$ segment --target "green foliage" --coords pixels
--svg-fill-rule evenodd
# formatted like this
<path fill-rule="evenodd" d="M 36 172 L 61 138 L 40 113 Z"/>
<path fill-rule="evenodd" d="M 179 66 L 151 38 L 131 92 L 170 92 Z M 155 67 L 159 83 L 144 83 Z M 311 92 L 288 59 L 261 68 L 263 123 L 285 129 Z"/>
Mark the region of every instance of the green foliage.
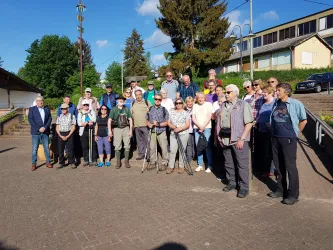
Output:
<path fill-rule="evenodd" d="M 57 35 L 46 35 L 41 38 L 41 40 L 35 40 L 27 51 L 28 54 L 24 68 L 19 70 L 19 76 L 31 84 L 36 86 L 42 89 L 47 97 L 59 97 L 72 91 L 73 86 L 67 84 L 67 79 L 78 70 L 78 64 L 79 56 L 75 47 L 71 42 L 68 37 L 64 36 L 61 37 Z"/>
<path fill-rule="evenodd" d="M 331 115 L 320 114 L 320 119 L 324 121 L 332 128 L 333 128 L 333 116 Z"/>
<path fill-rule="evenodd" d="M 85 67 L 89 65 L 93 65 L 95 68 L 95 63 L 94 65 L 93 60 L 91 48 L 90 44 L 88 42 L 84 41 L 82 44 L 83 58 L 83 68 L 85 71 Z M 74 45 L 77 51 L 79 51 L 80 47 L 80 44 L 77 42 L 75 42 Z"/>
<path fill-rule="evenodd" d="M 201 64 L 214 66 L 221 65 L 231 54 L 230 49 L 234 40 L 226 37 L 230 24 L 228 18 L 222 17 L 226 10 L 227 6 L 226 1 L 212 0 L 208 0 L 204 1 L 200 0 L 180 0 L 176 1 L 160 0 L 160 5 L 159 9 L 162 16 L 155 21 L 158 27 L 162 32 L 170 37 L 176 52 L 170 54 L 170 67 L 173 60 L 178 61 L 171 66 L 176 74 L 184 73 L 184 64 L 191 67 L 193 75 L 197 77 L 199 67 Z"/>
<path fill-rule="evenodd" d="M 161 83 L 163 82 L 156 79 L 155 79 L 151 81 L 154 81 L 155 85 L 155 89 L 159 91 L 161 88 Z M 140 82 L 140 87 L 141 87 L 146 90 L 148 89 L 148 79 L 144 80 Z"/>
<path fill-rule="evenodd" d="M 18 112 L 15 111 L 11 112 L 5 115 L 0 118 L 0 122 L 4 122 L 16 116 L 18 114 L 16 113 Z"/>
<path fill-rule="evenodd" d="M 1 57 L 0 55 L 0 67 L 2 67 L 2 63 L 4 62 Z"/>
<path fill-rule="evenodd" d="M 144 55 L 144 46 L 143 48 L 144 43 L 142 39 L 141 40 L 141 35 L 139 35 L 135 28 L 132 32 L 131 36 L 126 39 L 126 46 L 124 52 L 124 61 L 125 59 L 124 66 L 125 76 L 147 76 L 148 72 L 146 59 Z"/>
<path fill-rule="evenodd" d="M 58 109 L 57 108 L 61 103 L 63 103 L 63 98 L 61 97 L 57 98 L 45 98 L 44 101 L 44 105 L 49 107 L 52 110 Z"/>
<path fill-rule="evenodd" d="M 147 52 L 145 55 L 146 64 L 147 68 L 147 79 L 151 80 L 152 79 L 154 78 L 154 74 L 155 73 L 151 72 L 155 67 L 152 62 L 151 59 L 151 52 Z"/>
<path fill-rule="evenodd" d="M 113 90 L 113 91 L 117 93 L 121 93 L 122 85 L 121 87 L 122 82 L 121 75 L 121 64 L 117 62 L 113 62 L 112 64 L 107 67 L 105 74 L 105 79 L 107 83 L 112 84 Z"/>
<path fill-rule="evenodd" d="M 89 64 L 89 65 L 86 66 L 84 71 L 83 74 L 83 84 L 84 86 L 88 86 L 90 87 L 95 86 L 99 83 L 100 79 L 100 77 L 94 65 Z M 74 88 L 78 86 L 80 86 L 80 71 L 76 71 L 73 75 L 68 78 L 67 81 L 66 80 L 68 87 L 72 90 L 68 93 L 71 93 Z"/>

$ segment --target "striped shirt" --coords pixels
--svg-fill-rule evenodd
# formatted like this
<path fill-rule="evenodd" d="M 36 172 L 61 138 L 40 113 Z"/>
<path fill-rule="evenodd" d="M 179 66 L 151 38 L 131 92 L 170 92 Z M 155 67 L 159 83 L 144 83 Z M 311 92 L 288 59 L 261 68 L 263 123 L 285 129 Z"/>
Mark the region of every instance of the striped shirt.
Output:
<path fill-rule="evenodd" d="M 190 83 L 186 89 L 186 86 L 183 84 L 179 85 L 177 92 L 180 93 L 180 97 L 184 100 L 189 96 L 191 96 L 193 99 L 196 95 L 196 93 L 198 93 L 200 91 L 198 87 L 195 83 Z"/>
<path fill-rule="evenodd" d="M 67 115 L 61 114 L 61 115 L 57 117 L 56 124 L 59 125 L 59 131 L 62 132 L 69 132 L 71 130 L 72 126 L 72 125 L 76 125 L 76 120 L 75 115 L 74 115 L 70 113 L 65 114 Z"/>

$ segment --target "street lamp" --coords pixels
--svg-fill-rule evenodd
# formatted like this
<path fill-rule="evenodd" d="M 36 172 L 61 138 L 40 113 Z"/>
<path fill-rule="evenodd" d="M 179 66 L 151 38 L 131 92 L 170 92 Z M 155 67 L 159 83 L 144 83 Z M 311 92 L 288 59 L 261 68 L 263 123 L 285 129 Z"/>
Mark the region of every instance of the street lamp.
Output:
<path fill-rule="evenodd" d="M 232 32 L 230 36 L 230 38 L 237 38 L 234 32 L 234 30 L 237 26 L 240 30 L 240 66 L 240 71 L 242 74 L 243 68 L 243 58 L 242 54 L 243 48 L 243 38 L 242 27 L 239 25 L 235 25 L 232 30 Z M 243 27 L 243 31 L 245 27 L 245 26 L 249 26 L 250 30 L 249 31 L 248 37 L 253 38 L 255 36 L 252 31 L 250 24 L 244 24 Z M 250 57 L 253 58 L 252 42 L 251 41 L 252 39 L 250 41 Z M 253 75 L 253 64 L 252 62 L 250 66 L 251 76 Z"/>

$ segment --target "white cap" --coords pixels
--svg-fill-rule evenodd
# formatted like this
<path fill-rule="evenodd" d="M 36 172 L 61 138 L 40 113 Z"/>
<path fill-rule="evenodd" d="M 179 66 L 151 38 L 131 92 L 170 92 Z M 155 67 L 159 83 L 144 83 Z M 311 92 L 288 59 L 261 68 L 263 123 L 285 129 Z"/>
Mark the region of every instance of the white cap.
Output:
<path fill-rule="evenodd" d="M 91 88 L 87 88 L 86 87 L 85 92 L 90 92 L 91 94 L 91 91 L 92 93 Z"/>
<path fill-rule="evenodd" d="M 85 98 L 82 102 L 82 105 L 88 104 L 89 105 L 90 104 L 88 100 L 86 99 Z"/>

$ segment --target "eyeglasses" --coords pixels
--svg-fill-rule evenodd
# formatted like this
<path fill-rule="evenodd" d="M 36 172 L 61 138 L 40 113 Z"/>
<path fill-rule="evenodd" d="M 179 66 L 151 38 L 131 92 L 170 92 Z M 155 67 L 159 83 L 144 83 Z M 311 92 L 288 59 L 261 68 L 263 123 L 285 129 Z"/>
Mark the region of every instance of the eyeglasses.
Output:
<path fill-rule="evenodd" d="M 268 85 L 270 83 L 274 83 L 276 81 L 267 81 Z"/>
<path fill-rule="evenodd" d="M 131 94 L 131 92 L 124 92 L 127 94 Z"/>
<path fill-rule="evenodd" d="M 166 77 L 172 77 L 172 75 L 166 75 Z"/>
<path fill-rule="evenodd" d="M 244 89 L 248 89 L 252 87 L 251 86 L 248 86 L 244 87 Z"/>
<path fill-rule="evenodd" d="M 258 86 L 260 85 L 258 84 L 253 84 L 253 86 L 257 87 Z"/>
<path fill-rule="evenodd" d="M 85 104 L 82 106 L 89 106 L 89 104 Z"/>
<path fill-rule="evenodd" d="M 155 98 L 154 100 L 157 101 L 161 101 L 162 99 Z"/>
<path fill-rule="evenodd" d="M 61 110 L 67 110 L 67 108 L 61 108 Z"/>
<path fill-rule="evenodd" d="M 108 110 L 105 108 L 101 108 L 101 110 Z"/>
<path fill-rule="evenodd" d="M 224 93 L 229 95 L 229 94 L 233 92 L 234 91 L 225 91 Z"/>
<path fill-rule="evenodd" d="M 180 102 L 177 102 L 174 104 L 178 105 L 182 105 L 184 103 Z"/>

